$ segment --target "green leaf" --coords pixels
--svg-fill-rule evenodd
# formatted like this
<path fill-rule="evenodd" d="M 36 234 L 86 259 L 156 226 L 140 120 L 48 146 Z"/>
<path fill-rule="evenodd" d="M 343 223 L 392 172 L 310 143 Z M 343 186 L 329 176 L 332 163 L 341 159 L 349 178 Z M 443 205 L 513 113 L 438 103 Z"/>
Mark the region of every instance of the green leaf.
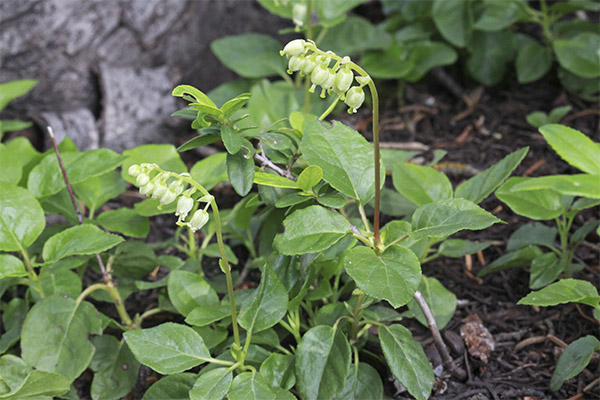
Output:
<path fill-rule="evenodd" d="M 153 328 L 127 331 L 123 335 L 129 347 L 138 361 L 162 374 L 175 374 L 197 366 L 210 360 L 210 354 L 199 334 L 190 327 L 183 325 L 167 322 Z"/>
<path fill-rule="evenodd" d="M 241 149 L 242 143 L 240 132 L 235 130 L 234 128 L 229 125 L 223 125 L 221 128 L 221 137 L 226 149 L 228 153 L 233 154 L 237 153 Z"/>
<path fill-rule="evenodd" d="M 141 241 L 129 240 L 118 246 L 115 252 L 115 257 L 113 261 L 113 270 L 115 275 L 120 278 L 140 279 L 154 270 L 160 264 L 152 248 L 147 244 Z"/>
<path fill-rule="evenodd" d="M 433 370 L 420 344 L 413 339 L 409 330 L 399 324 L 395 324 L 390 326 L 381 326 L 379 329 L 379 339 L 387 362 L 393 374 L 400 383 L 407 388 L 410 394 L 419 400 L 425 400 L 429 398 L 434 381 L 434 377 Z"/>
<path fill-rule="evenodd" d="M 3 279 L 13 277 L 21 277 L 29 275 L 22 261 L 16 257 L 8 254 L 0 254 L 0 280 Z"/>
<path fill-rule="evenodd" d="M 303 399 L 310 400 L 335 398 L 342 389 L 349 369 L 351 356 L 350 347 L 346 338 L 343 333 L 328 326 L 321 325 L 308 330 L 301 339 L 296 352 L 295 369 L 297 381 L 297 387 Z"/>
<path fill-rule="evenodd" d="M 367 294 L 378 299 L 386 299 L 395 309 L 409 302 L 419 285 L 421 277 L 421 270 L 419 261 L 415 254 L 406 247 L 398 245 L 391 245 L 379 256 L 370 248 L 362 246 L 353 248 L 344 258 L 344 267 L 347 273 L 355 280 L 358 287 Z"/>
<path fill-rule="evenodd" d="M 560 65 L 569 71 L 581 77 L 588 78 L 596 78 L 600 76 L 600 59 L 598 56 L 598 48 L 600 48 L 600 34 L 587 32 L 581 33 L 571 38 L 555 40 L 553 43 L 556 56 Z"/>
<path fill-rule="evenodd" d="M 187 151 L 207 145 L 211 144 L 220 140 L 221 139 L 219 136 L 212 134 L 206 134 L 197 136 L 189 140 L 182 145 L 177 148 L 177 152 L 183 152 Z"/>
<path fill-rule="evenodd" d="M 589 282 L 581 280 L 569 279 L 563 279 L 540 290 L 530 293 L 525 297 L 520 300 L 517 304 L 522 305 L 528 305 L 541 306 L 545 307 L 574 302 L 585 304 L 598 308 L 600 300 L 597 289 Z"/>
<path fill-rule="evenodd" d="M 436 67 L 454 64 L 458 57 L 456 51 L 451 47 L 443 43 L 427 41 L 421 41 L 410 46 L 410 55 L 408 59 L 408 63 L 413 66 L 409 73 L 404 77 L 407 82 L 415 82 L 420 80 L 432 69 Z"/>
<path fill-rule="evenodd" d="M 507 253 L 503 255 L 486 266 L 477 274 L 477 277 L 482 277 L 490 273 L 515 267 L 526 265 L 530 263 L 542 254 L 541 250 L 535 246 L 527 246 L 515 251 Z"/>
<path fill-rule="evenodd" d="M 205 94 L 201 91 L 194 87 L 189 85 L 180 85 L 175 87 L 172 92 L 172 96 L 181 97 L 185 95 L 189 95 L 196 99 L 197 103 L 207 105 L 212 107 L 216 107 L 215 103 Z"/>
<path fill-rule="evenodd" d="M 132 237 L 144 238 L 148 235 L 150 228 L 149 219 L 140 215 L 132 209 L 124 208 L 106 211 L 99 215 L 97 219 L 98 223 L 106 229 L 110 231 L 117 232 Z"/>
<path fill-rule="evenodd" d="M 85 224 L 71 227 L 49 238 L 44 245 L 42 254 L 46 263 L 53 263 L 61 259 L 74 255 L 83 255 L 99 253 L 103 252 L 111 248 L 124 241 L 124 239 L 116 235 L 104 232 L 94 225 Z"/>
<path fill-rule="evenodd" d="M 234 98 L 224 103 L 221 109 L 224 113 L 227 118 L 231 117 L 234 113 L 243 107 L 248 101 L 251 97 L 251 93 L 243 93 L 238 95 Z"/>
<path fill-rule="evenodd" d="M 310 165 L 302 171 L 298 177 L 297 182 L 297 187 L 306 192 L 310 192 L 314 186 L 318 184 L 323 178 L 323 171 L 320 166 L 314 165 Z"/>
<path fill-rule="evenodd" d="M 551 378 L 550 385 L 550 389 L 554 391 L 559 390 L 565 381 L 578 375 L 589 363 L 594 352 L 600 350 L 600 341 L 594 336 L 588 335 L 578 339 L 569 344 L 559 358 Z"/>
<path fill-rule="evenodd" d="M 280 387 L 287 390 L 291 389 L 295 385 L 296 381 L 294 370 L 295 357 L 292 355 L 288 355 L 277 353 L 273 353 L 261 365 L 259 373 L 265 381 L 270 387 Z"/>
<path fill-rule="evenodd" d="M 169 298 L 174 307 L 184 316 L 188 316 L 196 307 L 203 306 L 209 306 L 218 304 L 219 300 L 217 294 L 203 277 L 198 274 L 181 270 L 177 270 L 170 273 L 168 279 L 168 290 Z"/>
<path fill-rule="evenodd" d="M 519 83 L 525 84 L 533 82 L 543 77 L 550 69 L 552 65 L 552 53 L 551 49 L 532 39 L 532 41 L 519 48 L 515 64 Z"/>
<path fill-rule="evenodd" d="M 73 185 L 73 189 L 77 197 L 81 199 L 90 210 L 97 210 L 105 203 L 109 200 L 118 196 L 126 191 L 126 184 L 117 171 L 111 171 L 101 175 L 88 178 L 83 181 Z"/>
<path fill-rule="evenodd" d="M 185 320 L 186 323 L 193 326 L 203 327 L 227 317 L 231 316 L 231 308 L 229 304 L 216 304 L 212 305 L 205 305 L 194 308 L 188 315 Z"/>
<path fill-rule="evenodd" d="M 517 4 L 521 1 L 505 1 L 501 3 L 493 1 L 487 1 L 483 3 L 483 11 L 479 16 L 473 25 L 474 30 L 475 29 L 486 31 L 496 31 L 504 29 L 508 27 L 518 20 L 523 14 L 522 10 L 523 4 Z"/>
<path fill-rule="evenodd" d="M 42 287 L 45 297 L 54 294 L 58 294 L 75 299 L 81 294 L 82 286 L 81 278 L 77 274 L 72 271 L 47 269 L 42 272 L 39 281 Z M 38 294 L 33 292 L 33 297 L 36 298 Z"/>
<path fill-rule="evenodd" d="M 383 399 L 383 385 L 378 371 L 367 363 L 360 362 L 358 366 L 354 365 L 350 367 L 344 386 L 338 397 L 339 399 L 350 400 L 362 400 L 364 399 L 379 400 Z"/>
<path fill-rule="evenodd" d="M 66 152 L 62 154 L 62 158 L 67 175 L 72 186 L 91 177 L 102 175 L 113 170 L 123 163 L 124 157 L 113 151 L 108 149 L 97 149 L 83 152 Z M 45 156 L 38 165 L 33 168 L 29 176 L 27 187 L 38 198 L 48 197 L 57 193 L 66 188 L 66 185 L 56 155 L 51 153 Z"/>
<path fill-rule="evenodd" d="M 328 0 L 316 2 L 317 14 L 319 16 L 320 22 L 323 26 L 328 27 L 335 25 L 346 17 L 346 13 L 361 4 L 366 2 L 368 0 Z"/>
<path fill-rule="evenodd" d="M 136 178 L 129 176 L 127 172 L 129 167 L 133 164 L 151 163 L 155 163 L 165 170 L 178 173 L 187 172 L 187 169 L 175 147 L 172 145 L 160 144 L 146 144 L 124 151 L 123 155 L 128 157 L 122 162 L 121 174 L 124 180 L 130 183 L 134 183 Z"/>
<path fill-rule="evenodd" d="M 540 191 L 550 191 L 561 196 L 561 201 L 572 199 L 568 196 L 579 196 L 594 199 L 600 199 L 600 187 L 598 183 L 600 175 L 584 174 L 576 174 L 574 175 L 555 175 L 533 178 L 529 178 L 513 185 L 511 195 L 520 193 L 523 196 Z M 566 204 L 561 211 L 566 211 L 565 208 L 569 205 Z"/>
<path fill-rule="evenodd" d="M 248 149 L 241 149 L 239 152 L 233 155 L 228 153 L 226 157 L 226 162 L 228 178 L 237 193 L 241 196 L 246 196 L 252 187 L 254 176 L 254 164 L 253 157 L 248 155 Z"/>
<path fill-rule="evenodd" d="M 453 234 L 461 230 L 480 230 L 488 227 L 495 223 L 503 222 L 488 212 L 482 209 L 470 201 L 463 199 L 449 199 L 423 205 L 414 212 L 412 219 L 412 225 L 413 231 L 408 234 L 414 239 L 427 236 L 436 237 L 445 237 Z"/>
<path fill-rule="evenodd" d="M 2 175 L 0 177 L 0 182 L 8 183 L 13 184 L 18 184 L 21 179 L 22 173 L 22 166 L 20 160 L 20 155 L 16 153 L 11 152 L 6 144 L 0 143 L 0 171 L 2 171 Z"/>
<path fill-rule="evenodd" d="M 18 186 L 26 187 L 28 176 L 31 170 L 43 157 L 42 153 L 38 152 L 27 138 L 23 136 L 20 136 L 5 143 L 10 153 L 14 154 L 18 154 L 18 161 L 22 168 L 22 175 Z M 3 127 L 7 121 L 0 121 Z"/>
<path fill-rule="evenodd" d="M 91 388 L 92 399 L 97 400 L 106 400 L 119 399 L 124 397 L 133 389 L 138 377 L 139 364 L 123 340 L 119 341 L 114 336 L 104 335 L 94 339 L 94 344 L 96 347 L 96 352 L 92 360 L 91 367 L 95 372 Z"/>
<path fill-rule="evenodd" d="M 23 299 L 16 297 L 9 301 L 3 311 L 2 320 L 4 332 L 0 338 L 0 353 L 4 353 L 17 342 L 20 338 L 23 323 L 29 310 L 29 303 Z"/>
<path fill-rule="evenodd" d="M 459 185 L 455 192 L 455 196 L 469 200 L 476 204 L 478 204 L 486 198 L 504 182 L 521 162 L 527 154 L 529 147 L 525 147 L 508 155 L 501 160 L 490 167 L 464 182 Z"/>
<path fill-rule="evenodd" d="M 323 196 L 316 199 L 318 203 L 326 207 L 337 209 L 344 207 L 346 203 L 345 199 L 341 196 L 336 194 L 329 194 L 324 196 Z"/>
<path fill-rule="evenodd" d="M 351 231 L 350 223 L 343 217 L 337 213 L 320 206 L 312 206 L 295 211 L 284 220 L 285 231 L 282 235 L 278 235 L 275 240 L 275 246 L 280 253 L 287 255 L 303 254 L 325 250 L 338 241 Z"/>
<path fill-rule="evenodd" d="M 467 69 L 475 79 L 484 85 L 489 86 L 495 85 L 501 81 L 507 69 L 507 65 L 513 59 L 516 45 L 516 37 L 511 31 L 505 30 L 506 31 L 490 32 L 476 31 L 473 36 L 469 44 L 469 48 L 472 54 L 467 62 Z"/>
<path fill-rule="evenodd" d="M 535 222 L 536 223 L 525 224 L 518 228 L 510 237 L 507 243 L 506 250 L 510 252 L 530 245 L 540 245 L 552 249 L 556 240 L 557 230 L 555 227 L 550 227 L 543 224 Z"/>
<path fill-rule="evenodd" d="M 54 396 L 59 396 L 69 391 L 70 383 L 67 378 L 59 374 L 44 371 L 34 370 L 21 359 L 12 355 L 5 355 L 0 358 L 0 381 L 4 389 L 8 390 L 0 393 L 0 399 L 45 399 Z"/>
<path fill-rule="evenodd" d="M 384 50 L 367 51 L 362 57 L 360 64 L 366 69 L 371 77 L 385 79 L 396 79 L 403 78 L 409 74 L 414 68 L 414 60 L 408 60 L 409 50 L 407 46 L 402 46 L 394 42 L 389 47 Z"/>
<path fill-rule="evenodd" d="M 12 184 L 0 182 L 0 250 L 7 251 L 18 251 L 26 248 L 31 245 L 42 232 L 46 223 L 43 210 L 39 203 L 31 193 L 27 190 Z"/>
<path fill-rule="evenodd" d="M 440 254 L 448 257 L 459 258 L 469 254 L 474 254 L 487 248 L 493 244 L 493 242 L 472 242 L 460 239 L 446 239 L 440 246 L 438 250 Z"/>
<path fill-rule="evenodd" d="M 231 370 L 227 368 L 217 368 L 200 375 L 189 392 L 189 398 L 192 400 L 218 400 L 224 398 L 228 391 L 233 378 L 233 374 Z"/>
<path fill-rule="evenodd" d="M 571 111 L 572 107 L 573 106 L 566 105 L 568 106 L 557 107 L 555 108 L 549 113 L 548 118 L 549 123 L 555 124 L 559 122 Z"/>
<path fill-rule="evenodd" d="M 243 77 L 250 78 L 259 78 L 274 75 L 283 75 L 285 72 L 285 59 L 279 55 L 282 45 L 275 39 L 271 36 L 262 34 L 249 33 L 247 34 L 229 36 L 213 41 L 210 46 L 213 52 L 220 61 L 227 67 Z"/>
<path fill-rule="evenodd" d="M 373 198 L 375 191 L 374 182 L 373 150 L 371 146 L 361 134 L 337 121 L 330 125 L 325 125 L 322 121 L 312 120 L 306 124 L 301 147 L 305 158 L 309 165 L 318 165 L 324 173 L 323 179 L 337 190 L 346 195 L 357 200 L 363 205 Z M 381 175 L 385 178 L 384 169 Z"/>
<path fill-rule="evenodd" d="M 358 16 L 349 16 L 345 21 L 329 29 L 319 44 L 320 49 L 333 51 L 340 56 L 351 55 L 370 49 L 382 49 L 387 47 L 391 39 L 389 34 L 385 32 L 383 28 L 374 25 L 366 19 Z"/>
<path fill-rule="evenodd" d="M 464 0 L 435 0 L 431 11 L 433 20 L 438 30 L 445 39 L 457 47 L 465 47 L 470 33 L 470 29 L 469 2 Z"/>
<path fill-rule="evenodd" d="M 457 303 L 456 296 L 445 288 L 437 279 L 422 276 L 421 282 L 418 289 L 422 294 L 426 302 L 430 308 L 437 325 L 438 329 L 442 330 L 452 318 L 456 309 Z M 408 309 L 414 314 L 416 318 L 423 326 L 428 327 L 427 321 L 417 302 L 413 298 L 408 304 Z"/>
<path fill-rule="evenodd" d="M 541 111 L 537 111 L 531 113 L 526 116 L 526 121 L 532 126 L 536 128 L 538 128 L 549 123 L 548 117 L 547 114 Z"/>
<path fill-rule="evenodd" d="M 37 84 L 38 80 L 27 79 L 29 80 L 15 80 L 8 82 L 0 84 L 0 111 L 4 109 L 10 101 L 11 101 L 26 94 Z"/>
<path fill-rule="evenodd" d="M 556 124 L 543 125 L 539 130 L 549 144 L 565 161 L 584 172 L 592 174 L 600 175 L 600 146 L 585 135 L 579 131 L 568 127 Z"/>
<path fill-rule="evenodd" d="M 231 384 L 227 396 L 229 400 L 275 400 L 276 396 L 269 386 L 264 381 L 260 375 L 249 372 L 238 374 Z"/>
<path fill-rule="evenodd" d="M 23 359 L 38 370 L 58 373 L 65 376 L 71 382 L 77 378 L 88 366 L 96 349 L 90 341 L 90 335 L 97 335 L 102 334 L 101 321 L 94 306 L 87 302 L 83 302 L 78 305 L 75 300 L 58 295 L 43 298 L 33 306 L 27 316 L 23 325 L 21 335 L 21 347 Z"/>
<path fill-rule="evenodd" d="M 226 152 L 211 155 L 199 161 L 191 168 L 190 173 L 193 179 L 209 190 L 213 189 L 216 185 L 228 180 L 226 161 Z"/>
<path fill-rule="evenodd" d="M 254 172 L 254 183 L 261 185 L 283 188 L 299 189 L 297 183 L 289 179 L 279 175 L 273 173 L 259 172 Z"/>
<path fill-rule="evenodd" d="M 281 320 L 287 311 L 288 299 L 287 291 L 273 270 L 268 265 L 263 270 L 260 284 L 253 296 L 245 306 L 241 308 L 239 315 L 239 324 L 245 329 L 250 332 L 259 332 L 271 327 Z"/>
<path fill-rule="evenodd" d="M 539 289 L 555 281 L 563 270 L 563 262 L 553 253 L 546 253 L 534 259 L 531 263 L 529 286 L 532 289 Z"/>
<path fill-rule="evenodd" d="M 496 197 L 509 206 L 513 212 L 531 219 L 538 220 L 548 220 L 553 219 L 561 215 L 566 211 L 563 206 L 562 196 L 554 191 L 549 189 L 545 189 L 521 191 L 516 191 L 514 186 L 535 178 L 519 177 L 512 177 L 505 182 L 495 193 Z"/>
<path fill-rule="evenodd" d="M 167 399 L 172 400 L 189 400 L 190 396 L 189 393 L 193 386 L 197 378 L 196 374 L 188 373 L 181 373 L 167 376 L 165 376 L 149 387 L 141 400 L 163 400 Z"/>
<path fill-rule="evenodd" d="M 392 176 L 395 189 L 402 195 L 409 199 L 418 205 L 421 205 L 440 200 L 448 199 L 452 197 L 452 186 L 449 180 L 445 174 L 434 169 L 435 168 L 406 163 L 398 164 L 394 167 Z"/>

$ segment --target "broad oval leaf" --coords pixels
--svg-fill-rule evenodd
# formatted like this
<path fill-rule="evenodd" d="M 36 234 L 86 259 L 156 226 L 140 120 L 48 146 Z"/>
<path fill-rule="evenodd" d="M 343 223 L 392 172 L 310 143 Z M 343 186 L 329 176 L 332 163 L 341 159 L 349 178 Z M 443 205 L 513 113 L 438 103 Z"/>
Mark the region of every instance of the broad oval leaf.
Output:
<path fill-rule="evenodd" d="M 23 359 L 32 366 L 39 370 L 58 373 L 64 376 L 72 382 L 87 368 L 95 351 L 94 347 L 90 340 L 90 335 L 98 335 L 102 333 L 101 319 L 93 305 L 87 302 L 83 302 L 78 305 L 75 300 L 58 295 L 54 295 L 41 300 L 32 307 L 23 324 L 21 335 L 21 347 Z"/>
<path fill-rule="evenodd" d="M 406 387 L 410 394 L 419 400 L 425 400 L 429 398 L 434 381 L 434 377 L 433 370 L 420 344 L 413 339 L 410 331 L 401 325 L 396 324 L 391 326 L 381 326 L 379 329 L 379 339 L 387 362 L 393 374 L 399 382 Z"/>
<path fill-rule="evenodd" d="M 556 391 L 560 389 L 564 381 L 577 376 L 589 363 L 594 352 L 600 350 L 600 341 L 594 336 L 588 335 L 578 339 L 569 344 L 559 358 L 551 378 L 550 385 L 551 390 Z"/>
<path fill-rule="evenodd" d="M 515 63 L 518 81 L 523 84 L 533 82 L 543 77 L 550 69 L 552 65 L 552 52 L 550 48 L 539 43 L 533 39 L 530 42 L 520 47 L 518 53 Z"/>
<path fill-rule="evenodd" d="M 301 147 L 304 156 L 309 165 L 317 165 L 323 170 L 323 179 L 333 187 L 347 196 L 355 199 L 364 205 L 374 197 L 375 190 L 374 183 L 373 148 L 361 134 L 337 121 L 329 126 L 318 120 L 310 120 L 305 127 Z M 382 169 L 382 184 L 385 178 L 385 170 Z"/>
<path fill-rule="evenodd" d="M 276 400 L 277 397 L 272 389 L 271 389 L 260 375 L 249 372 L 238 374 L 231 384 L 227 396 L 229 400 Z"/>
<path fill-rule="evenodd" d="M 529 245 L 539 245 L 544 246 L 550 249 L 554 248 L 554 245 L 558 231 L 556 227 L 547 226 L 542 223 L 534 222 L 536 223 L 525 224 L 518 228 L 510 237 L 507 243 L 506 248 L 507 251 L 513 251 Z"/>
<path fill-rule="evenodd" d="M 434 237 L 445 237 L 453 234 L 461 230 L 480 230 L 502 221 L 476 205 L 472 202 L 467 200 L 458 198 L 459 199 L 450 199 L 427 204 L 420 207 L 414 212 L 412 219 L 412 231 L 408 234 L 415 239 L 427 236 Z"/>
<path fill-rule="evenodd" d="M 74 255 L 83 255 L 100 253 L 109 249 L 124 241 L 120 236 L 104 232 L 101 229 L 94 225 L 85 224 L 71 227 L 49 238 L 44 245 L 42 254 L 46 263 L 53 263 L 61 259 Z"/>
<path fill-rule="evenodd" d="M 566 303 L 575 302 L 589 305 L 598 309 L 600 297 L 595 286 L 587 281 L 572 279 L 561 279 L 561 280 L 537 291 L 529 293 L 526 297 L 522 298 L 517 304 L 539 306 L 547 307 Z"/>
<path fill-rule="evenodd" d="M 346 338 L 343 333 L 328 326 L 321 325 L 313 328 L 306 332 L 298 345 L 296 353 L 295 369 L 297 380 L 297 387 L 303 399 L 310 400 L 335 398 L 342 389 L 350 366 L 350 347 Z"/>
<path fill-rule="evenodd" d="M 592 141 L 588 136 L 577 130 L 558 124 L 548 124 L 539 128 L 540 132 L 551 147 L 567 162 L 584 172 L 591 174 L 600 175 L 600 145 Z"/>
<path fill-rule="evenodd" d="M 179 154 L 173 145 L 161 144 L 147 144 L 123 151 L 123 155 L 128 157 L 122 162 L 121 174 L 124 180 L 130 183 L 134 183 L 135 179 L 128 174 L 128 169 L 132 164 L 151 163 L 155 163 L 165 170 L 178 173 L 187 172 L 187 168 L 181 159 Z"/>
<path fill-rule="evenodd" d="M 225 397 L 231 384 L 233 378 L 233 374 L 231 370 L 227 368 L 216 368 L 200 375 L 189 392 L 189 396 L 190 400 L 219 400 Z"/>
<path fill-rule="evenodd" d="M 3 391 L 0 395 L 0 399 L 44 399 L 63 394 L 69 391 L 70 384 L 69 380 L 60 374 L 32 369 L 28 364 L 21 359 L 13 355 L 5 354 L 0 359 L 0 367 Z"/>
<path fill-rule="evenodd" d="M 8 254 L 0 254 L 0 280 L 3 279 L 13 277 L 21 277 L 29 275 L 22 261 L 16 257 L 12 255 Z"/>
<path fill-rule="evenodd" d="M 0 177 L 0 182 L 2 182 L 14 184 L 18 184 L 21 179 L 22 174 L 23 170 L 20 160 L 20 155 L 16 153 L 10 151 L 7 145 L 0 143 L 0 171 L 2 171 L 2 175 Z"/>
<path fill-rule="evenodd" d="M 530 245 L 520 248 L 519 250 L 506 253 L 486 266 L 478 272 L 477 277 L 482 277 L 488 274 L 515 267 L 517 267 L 529 264 L 536 258 L 544 254 L 537 246 Z"/>
<path fill-rule="evenodd" d="M 522 182 L 515 184 L 512 188 L 513 195 L 516 192 L 525 192 L 525 195 L 531 192 L 549 190 L 564 196 L 579 196 L 592 199 L 600 199 L 600 175 L 584 174 L 575 174 L 573 175 L 553 175 L 541 177 L 529 178 Z"/>
<path fill-rule="evenodd" d="M 596 78 L 600 76 L 600 60 L 598 56 L 598 48 L 600 48 L 600 35 L 597 33 L 587 32 L 581 33 L 571 38 L 555 40 L 553 43 L 555 53 L 560 65 L 569 71 L 579 76 L 586 78 Z"/>
<path fill-rule="evenodd" d="M 248 149 L 242 148 L 238 153 L 234 154 L 227 153 L 226 162 L 228 178 L 237 193 L 241 196 L 245 196 L 250 192 L 254 178 L 255 169 L 254 162 L 252 155 L 248 155 Z"/>
<path fill-rule="evenodd" d="M 228 181 L 226 162 L 226 152 L 214 154 L 199 161 L 190 169 L 190 173 L 193 179 L 205 187 L 206 190 L 210 190 L 220 183 Z"/>
<path fill-rule="evenodd" d="M 273 270 L 269 265 L 265 265 L 263 270 L 260 284 L 251 299 L 241 310 L 239 316 L 239 324 L 248 331 L 257 332 L 270 328 L 282 319 L 287 310 L 288 300 L 288 296 L 287 291 Z"/>
<path fill-rule="evenodd" d="M 468 9 L 470 6 L 469 2 L 465 0 L 450 1 L 444 0 L 435 0 L 431 11 L 433 20 L 438 30 L 444 38 L 457 47 L 464 47 L 467 43 L 470 27 L 470 19 Z"/>
<path fill-rule="evenodd" d="M 242 139 L 239 132 L 229 125 L 223 125 L 221 128 L 221 138 L 226 149 L 228 153 L 233 154 L 237 153 L 241 149 L 242 143 Z"/>
<path fill-rule="evenodd" d="M 524 183 L 532 179 L 537 179 L 539 178 L 516 177 L 512 177 L 505 182 L 495 193 L 496 197 L 509 206 L 513 212 L 531 219 L 538 220 L 548 220 L 553 219 L 563 214 L 566 210 L 563 204 L 563 196 L 551 189 L 536 189 L 517 191 L 516 186 Z"/>
<path fill-rule="evenodd" d="M 274 353 L 267 358 L 261 365 L 259 373 L 264 379 L 267 384 L 272 387 L 280 387 L 287 390 L 291 389 L 295 385 L 296 379 L 294 369 L 295 356 L 277 353 Z"/>
<path fill-rule="evenodd" d="M 447 176 L 431 167 L 423 166 L 407 163 L 400 163 L 394 167 L 392 176 L 395 189 L 402 195 L 409 199 L 419 206 L 436 201 L 448 199 L 452 197 L 452 186 Z"/>
<path fill-rule="evenodd" d="M 344 258 L 344 267 L 346 271 L 355 281 L 358 287 L 367 294 L 378 299 L 386 299 L 395 309 L 409 302 L 418 288 L 421 277 L 421 270 L 418 258 L 410 249 L 400 245 L 391 245 L 379 257 L 372 248 L 362 246 L 353 248 Z"/>
<path fill-rule="evenodd" d="M 283 221 L 285 228 L 284 233 L 276 237 L 275 242 L 275 246 L 280 253 L 287 255 L 303 254 L 321 251 L 326 249 L 338 241 L 351 231 L 351 225 L 344 217 L 332 211 L 320 206 L 315 205 L 294 212 Z"/>
<path fill-rule="evenodd" d="M 370 365 L 366 363 L 360 362 L 358 366 L 354 365 L 351 366 L 343 388 L 338 397 L 339 399 L 350 400 L 362 400 L 366 399 L 375 400 L 379 400 L 383 398 L 383 385 L 378 371 Z"/>
<path fill-rule="evenodd" d="M 298 177 L 297 183 L 297 187 L 305 191 L 310 191 L 314 186 L 320 182 L 323 177 L 323 171 L 320 166 L 314 165 L 310 165 L 302 171 Z"/>
<path fill-rule="evenodd" d="M 555 281 L 563 270 L 565 268 L 561 259 L 557 257 L 555 253 L 549 252 L 535 258 L 531 263 L 529 285 L 530 289 L 539 289 Z"/>
<path fill-rule="evenodd" d="M 422 276 L 421 284 L 418 289 L 422 294 L 432 313 L 437 325 L 438 329 L 442 330 L 452 318 L 456 309 L 457 303 L 457 299 L 455 295 L 444 287 L 437 279 Z M 409 309 L 420 323 L 426 327 L 428 327 L 427 321 L 417 302 L 413 298 L 408 304 Z"/>
<path fill-rule="evenodd" d="M 138 361 L 162 374 L 175 374 L 197 366 L 210 360 L 210 354 L 199 334 L 190 327 L 174 323 L 167 322 L 153 328 L 127 331 L 123 335 L 129 347 Z"/>
<path fill-rule="evenodd" d="M 181 373 L 177 374 L 171 375 L 162 378 L 152 385 L 145 393 L 142 400 L 163 400 L 167 399 L 172 400 L 189 400 L 190 396 L 189 393 L 193 386 L 197 378 L 196 374 L 190 373 Z"/>
<path fill-rule="evenodd" d="M 97 400 L 109 400 L 125 397 L 133 388 L 138 378 L 139 364 L 123 340 L 119 341 L 114 336 L 106 335 L 94 338 L 94 344 L 96 347 L 96 351 L 90 367 L 95 372 L 91 388 L 92 399 Z"/>
<path fill-rule="evenodd" d="M 448 257 L 459 258 L 470 254 L 474 254 L 487 248 L 492 245 L 493 242 L 472 242 L 460 239 L 446 239 L 440 246 L 438 250 L 440 254 Z"/>
<path fill-rule="evenodd" d="M 142 238 L 148 235 L 150 229 L 149 218 L 140 215 L 132 209 L 124 208 L 120 208 L 118 209 L 106 211 L 100 214 L 97 219 L 98 223 L 106 229 L 110 231 L 117 232 L 132 237 Z"/>
<path fill-rule="evenodd" d="M 46 223 L 42 207 L 32 194 L 27 190 L 12 184 L 0 182 L 0 250 L 7 251 L 18 251 L 26 248 L 32 244 L 43 231 Z"/>
<path fill-rule="evenodd" d="M 263 172 L 254 172 L 254 183 L 261 185 L 283 188 L 299 189 L 297 183 L 292 180 L 276 174 Z"/>
<path fill-rule="evenodd" d="M 168 279 L 168 292 L 169 298 L 174 307 L 184 316 L 188 316 L 196 307 L 203 306 L 210 306 L 218 304 L 219 300 L 217 294 L 207 281 L 198 274 L 182 270 L 177 270 L 170 273 Z"/>

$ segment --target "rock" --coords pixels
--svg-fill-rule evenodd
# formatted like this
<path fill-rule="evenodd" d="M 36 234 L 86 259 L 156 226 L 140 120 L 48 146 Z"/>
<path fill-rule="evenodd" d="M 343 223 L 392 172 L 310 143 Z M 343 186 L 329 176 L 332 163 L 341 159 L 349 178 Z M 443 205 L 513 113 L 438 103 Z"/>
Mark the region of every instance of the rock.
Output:
<path fill-rule="evenodd" d="M 43 118 L 53 129 L 58 144 L 66 137 L 71 138 L 79 150 L 87 150 L 99 148 L 100 143 L 100 135 L 96 125 L 96 121 L 91 111 L 85 108 L 79 109 L 58 114 L 51 112 L 46 112 L 41 114 Z M 49 148 L 53 146 L 49 137 L 45 137 L 45 147 Z"/>

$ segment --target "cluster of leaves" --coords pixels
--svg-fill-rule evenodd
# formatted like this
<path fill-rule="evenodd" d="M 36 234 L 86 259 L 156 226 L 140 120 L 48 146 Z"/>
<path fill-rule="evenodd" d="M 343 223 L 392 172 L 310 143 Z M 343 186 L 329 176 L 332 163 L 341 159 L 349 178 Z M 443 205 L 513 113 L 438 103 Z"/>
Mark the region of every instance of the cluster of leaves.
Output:
<path fill-rule="evenodd" d="M 38 82 L 35 80 L 19 80 L 17 81 L 12 81 L 0 84 L 0 112 L 5 109 L 9 102 L 28 93 Z M 30 122 L 15 120 L 0 120 L 0 140 L 6 132 L 21 131 L 31 126 Z M 0 162 L 2 162 L 2 158 L 0 158 Z"/>

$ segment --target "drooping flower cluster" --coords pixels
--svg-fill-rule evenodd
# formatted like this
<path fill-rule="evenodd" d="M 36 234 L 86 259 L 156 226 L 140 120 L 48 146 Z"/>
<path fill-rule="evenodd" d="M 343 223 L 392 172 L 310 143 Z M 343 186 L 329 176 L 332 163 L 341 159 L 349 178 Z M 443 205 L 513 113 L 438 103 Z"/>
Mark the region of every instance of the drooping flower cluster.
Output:
<path fill-rule="evenodd" d="M 363 87 L 369 83 L 371 77 L 365 76 L 355 76 L 351 66 L 351 61 L 348 56 L 341 58 L 330 52 L 323 52 L 317 49 L 313 42 L 297 39 L 288 43 L 280 53 L 288 58 L 288 74 L 299 72 L 302 76 L 310 75 L 312 85 L 309 90 L 312 94 L 318 85 L 322 88 L 320 96 L 324 98 L 327 94 L 336 93 L 349 107 L 348 113 L 354 113 L 363 104 L 365 97 Z M 355 86 L 351 86 L 355 78 L 359 84 Z M 334 65 L 329 67 L 333 59 Z"/>
<path fill-rule="evenodd" d="M 208 222 L 209 216 L 207 210 L 213 197 L 209 195 L 199 198 L 197 202 L 202 202 L 206 203 L 204 208 L 196 210 L 190 219 L 186 221 L 187 216 L 194 207 L 195 202 L 191 196 L 196 192 L 196 188 L 192 187 L 186 190 L 187 183 L 179 178 L 169 181 L 172 175 L 167 172 L 160 172 L 151 178 L 151 174 L 158 166 L 155 164 L 144 163 L 140 165 L 135 164 L 130 166 L 128 170 L 128 174 L 136 179 L 135 185 L 139 187 L 140 193 L 159 200 L 160 204 L 159 208 L 172 203 L 177 199 L 177 206 L 175 214 L 178 218 L 177 225 L 182 226 L 187 226 L 194 232 L 200 229 Z M 191 175 L 183 173 L 178 176 L 184 177 L 188 177 Z"/>

